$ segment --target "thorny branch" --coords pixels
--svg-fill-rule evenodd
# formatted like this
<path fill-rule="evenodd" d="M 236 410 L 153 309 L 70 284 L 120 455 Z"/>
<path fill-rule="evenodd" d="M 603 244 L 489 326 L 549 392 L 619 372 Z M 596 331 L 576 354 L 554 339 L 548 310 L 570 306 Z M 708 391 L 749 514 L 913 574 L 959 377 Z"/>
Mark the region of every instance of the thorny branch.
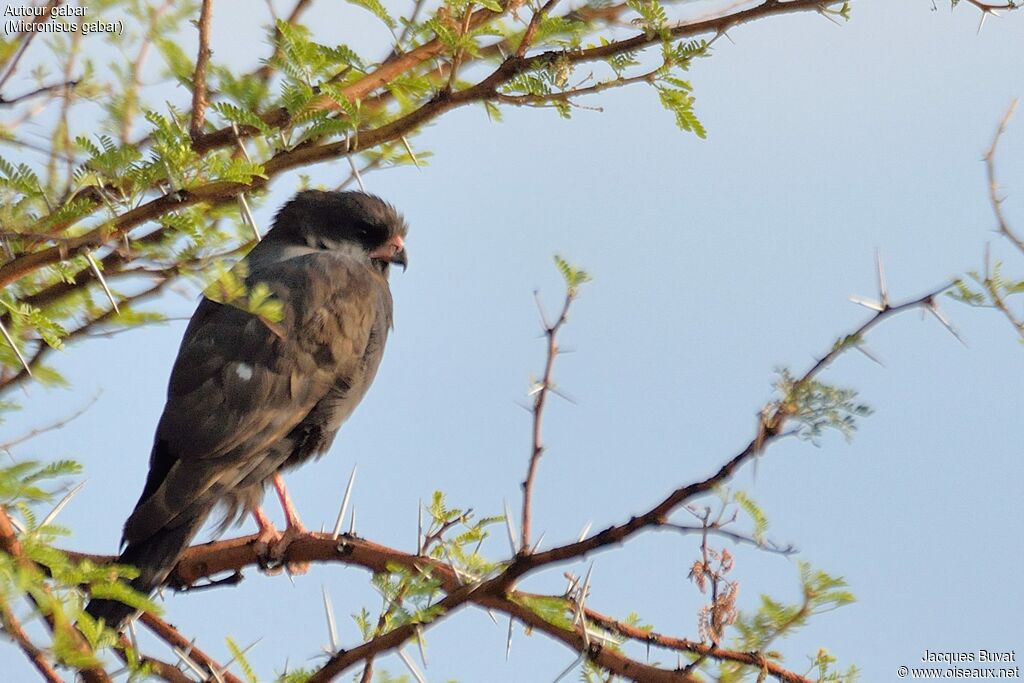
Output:
<path fill-rule="evenodd" d="M 996 218 L 999 232 L 1012 242 L 1023 255 L 1024 253 L 1024 240 L 1012 230 L 1003 212 L 1002 206 L 1004 198 L 999 195 L 1000 186 L 996 176 L 995 156 L 1000 140 L 1017 108 L 1020 100 L 1014 99 L 1003 116 L 998 125 L 990 146 L 984 157 L 988 182 L 990 203 Z"/>
<path fill-rule="evenodd" d="M 21 254 L 0 267 L 0 286 L 6 286 L 35 271 L 68 259 L 87 249 L 94 249 L 121 239 L 135 228 L 164 214 L 198 204 L 217 206 L 236 200 L 237 194 L 265 188 L 271 179 L 289 170 L 358 153 L 406 136 L 431 120 L 453 109 L 477 102 L 499 99 L 498 88 L 517 76 L 560 58 L 570 65 L 587 63 L 650 46 L 661 39 L 656 36 L 640 33 L 630 38 L 573 52 L 551 50 L 527 56 L 511 55 L 505 58 L 491 74 L 473 86 L 447 94 L 442 92 L 411 112 L 377 128 L 361 132 L 351 140 L 302 146 L 280 150 L 263 163 L 265 178 L 254 178 L 250 184 L 221 181 L 212 182 L 153 198 L 57 246 Z M 769 0 L 757 6 L 717 17 L 673 26 L 668 33 L 675 39 L 709 33 L 719 34 L 741 24 L 765 17 L 804 11 L 818 11 L 822 0 L 793 0 L 783 3 Z M 343 94 L 352 101 L 363 99 L 399 76 L 442 53 L 444 48 L 439 38 L 385 62 L 375 70 L 344 88 Z M 236 144 L 236 136 L 231 126 L 195 137 L 192 145 L 197 153 Z M 103 205 L 98 188 L 85 188 L 76 195 L 78 199 L 90 201 L 96 209 Z M 270 126 L 282 126 L 288 123 L 287 111 L 276 110 L 262 118 Z M 473 28 L 496 15 L 491 10 L 479 9 L 470 16 L 468 28 Z M 258 132 L 247 126 L 240 126 L 239 133 L 242 137 Z M 66 230 L 70 225 L 49 225 L 49 231 Z M 325 97 L 321 107 L 331 107 Z"/>
<path fill-rule="evenodd" d="M 504 56 L 490 75 L 460 91 L 443 88 L 417 108 L 389 122 L 361 131 L 345 140 L 280 147 L 261 162 L 263 173 L 249 182 L 209 181 L 153 197 L 166 189 L 161 185 L 143 189 L 139 201 L 117 209 L 112 202 L 122 196 L 118 187 L 87 185 L 60 201 L 61 205 L 73 200 L 93 213 L 107 208 L 110 217 L 81 229 L 82 218 L 56 220 L 50 214 L 38 226 L 25 226 L 27 233 L 56 237 L 52 240 L 29 238 L 0 265 L 0 287 L 6 287 L 83 254 L 92 254 L 115 267 L 103 270 L 112 276 L 136 257 L 129 247 L 143 238 L 158 243 L 177 234 L 164 223 L 139 238 L 134 236 L 140 226 L 193 206 L 219 207 L 236 202 L 241 195 L 266 189 L 273 180 L 289 170 L 344 157 L 348 158 L 376 147 L 402 140 L 447 111 L 474 103 L 493 102 L 520 105 L 539 105 L 535 98 L 502 93 L 502 87 L 521 74 L 544 68 L 557 59 L 568 68 L 649 47 L 663 37 L 642 31 L 628 38 L 584 49 L 568 50 L 556 49 Z M 439 64 L 427 74 L 432 79 L 453 78 L 455 64 L 440 60 L 447 49 L 438 37 L 408 51 L 394 54 L 373 70 L 341 88 L 342 96 L 369 109 L 382 107 L 393 98 L 388 84 L 430 62 Z M 817 0 L 765 1 L 758 5 L 712 17 L 682 22 L 665 29 L 664 38 L 673 40 L 710 33 L 717 36 L 738 25 L 766 17 L 798 12 L 817 11 L 833 2 Z M 194 153 L 201 154 L 240 143 L 242 139 L 260 133 L 252 126 L 230 126 L 206 133 L 202 131 L 206 84 L 204 57 L 209 47 L 201 43 L 196 66 L 190 131 Z M 73 276 L 27 296 L 56 304 L 96 280 L 87 266 Z M 619 77 L 587 87 L 552 93 L 547 102 L 574 104 L 574 98 L 651 79 L 649 74 L 631 77 Z M 614 23 L 626 6 L 621 4 L 590 11 L 583 7 L 562 16 Z M 482 8 L 465 14 L 462 28 L 469 32 L 505 13 Z M 475 63 L 505 54 L 503 46 L 518 50 L 527 44 L 529 25 L 520 45 L 508 46 L 508 38 L 481 48 Z M 269 126 L 283 129 L 292 124 L 292 118 L 285 108 L 274 108 L 259 117 Z M 338 118 L 344 117 L 332 99 L 322 95 L 303 111 L 333 110 Z M 212 11 L 212 0 L 205 1 L 200 19 L 200 37 Z M 307 4 L 298 2 L 288 20 L 295 20 Z M 543 19 L 543 6 L 530 20 L 536 28 Z M 32 327 L 24 326 L 18 331 L 22 338 L 30 334 Z M 9 313 L 0 313 L 0 325 L 11 318 Z M 0 391 L 13 385 L 0 380 Z M 27 371 L 14 376 L 21 382 Z M 139 145 L 153 143 L 148 136 Z M 69 172 L 75 161 L 68 160 Z"/>
<path fill-rule="evenodd" d="M 0 551 L 11 557 L 20 566 L 27 569 L 35 569 L 35 563 L 23 554 L 20 540 L 8 514 L 4 506 L 0 506 Z M 43 614 L 46 623 L 51 633 L 60 634 L 81 654 L 88 657 L 94 655 L 86 640 L 67 622 L 56 619 L 52 613 L 47 612 L 33 595 L 29 594 L 29 598 Z M 93 666 L 81 669 L 81 675 L 86 683 L 110 683 L 111 679 L 102 668 Z M 39 592 L 49 601 L 54 599 L 47 587 L 43 586 Z M 22 650 L 32 659 L 30 650 L 25 650 L 23 645 Z"/>
<path fill-rule="evenodd" d="M 646 512 L 581 540 L 531 554 L 522 551 L 509 559 L 492 576 L 465 581 L 451 565 L 419 553 L 410 554 L 349 535 L 311 533 L 298 537 L 289 547 L 284 562 L 336 563 L 362 567 L 375 573 L 392 571 L 396 564 L 415 574 L 426 574 L 438 581 L 446 596 L 435 604 L 438 609 L 420 623 L 405 623 L 358 646 L 335 653 L 311 679 L 323 682 L 350 668 L 396 648 L 416 636 L 417 630 L 436 623 L 468 604 L 504 614 L 563 643 L 613 674 L 635 681 L 696 682 L 696 677 L 687 671 L 670 670 L 642 663 L 613 648 L 605 647 L 590 628 L 596 626 L 644 644 L 762 668 L 767 674 L 787 683 L 808 683 L 806 679 L 771 662 L 758 653 L 745 653 L 629 627 L 592 610 L 583 610 L 585 617 L 568 629 L 548 622 L 527 606 L 529 598 L 542 598 L 513 588 L 522 577 L 571 561 L 577 561 L 598 550 L 621 544 L 642 531 L 663 528 L 713 534 L 717 523 L 706 519 L 700 528 L 690 528 L 670 522 L 671 514 L 697 497 L 721 486 L 744 464 L 784 435 L 783 426 L 795 413 L 786 395 L 761 411 L 752 440 L 716 472 L 704 479 L 679 488 Z M 239 574 L 242 569 L 260 564 L 254 535 L 191 547 L 181 559 L 169 579 L 171 587 L 182 589 L 224 573 Z M 918 308 L 933 309 L 936 297 L 948 288 L 943 286 L 907 302 L 884 306 L 843 339 L 859 339 L 886 318 Z M 794 387 L 808 384 L 851 345 L 836 344 L 795 381 Z M 99 563 L 112 561 L 111 557 L 68 553 L 72 559 L 87 559 Z M 572 610 L 572 602 L 566 599 L 566 610 Z"/>
<path fill-rule="evenodd" d="M 151 632 L 171 647 L 187 655 L 189 659 L 203 667 L 213 675 L 218 676 L 225 683 L 243 683 L 240 679 L 227 671 L 225 666 L 220 664 L 202 650 L 195 646 L 194 641 L 190 640 L 180 633 L 175 627 L 150 613 L 144 613 L 138 618 Z"/>
<path fill-rule="evenodd" d="M 203 652 L 173 627 L 154 615 L 146 613 L 139 618 L 153 633 L 176 651 L 178 657 L 195 669 L 198 664 L 206 668 L 201 674 L 222 683 L 244 683 Z M 63 683 L 63 679 L 54 669 L 46 653 L 30 641 L 5 600 L 0 597 L 0 620 L 8 637 L 14 640 L 48 683 Z M 19 561 L 22 566 L 36 568 L 44 574 L 48 571 L 22 555 L 15 529 L 5 509 L 0 505 L 0 550 Z M 167 683 L 194 683 L 192 679 L 174 666 L 162 660 L 137 652 L 140 663 L 150 667 L 154 675 Z M 88 645 L 71 625 L 65 622 L 59 622 L 29 594 L 29 599 L 42 611 L 51 631 L 59 628 L 68 634 L 78 651 L 87 655 L 93 654 Z M 102 668 L 96 667 L 81 670 L 82 679 L 88 683 L 109 683 L 110 679 Z M 136 648 L 128 638 L 120 636 L 118 643 L 112 650 L 125 665 L 130 661 L 128 651 Z M 40 591 L 47 596 L 48 590 L 44 585 Z"/>
<path fill-rule="evenodd" d="M 199 34 L 199 45 L 193 81 L 193 96 L 190 131 L 193 138 L 198 137 L 202 132 L 205 121 L 205 112 L 207 105 L 207 76 L 206 71 L 211 51 L 209 44 L 210 25 L 212 20 L 212 12 L 213 0 L 203 0 L 198 26 Z"/>
<path fill-rule="evenodd" d="M 996 219 L 998 232 L 1006 238 L 1020 253 L 1024 255 L 1024 239 L 1012 229 L 1003 210 L 1004 197 L 1000 195 L 1000 187 L 996 174 L 995 154 L 1005 131 L 1020 101 L 1015 99 L 1011 103 L 999 123 L 990 145 L 984 157 L 990 204 Z M 972 305 L 988 305 L 999 311 L 1012 325 L 1020 338 L 1024 342 L 1024 317 L 1020 317 L 1011 310 L 1008 295 L 1013 293 L 1005 281 L 998 273 L 998 264 L 992 266 L 988 245 L 986 245 L 983 276 L 973 275 L 988 296 L 989 304 L 983 303 L 983 297 L 971 295 L 962 290 L 957 296 Z"/>
<path fill-rule="evenodd" d="M 0 369 L 0 389 L 16 386 L 31 377 L 31 369 L 39 365 L 52 349 L 49 345 L 42 340 L 37 340 L 36 350 L 28 360 L 27 367 L 13 373 L 5 369 Z M 157 282 L 147 288 L 120 301 L 120 306 L 127 306 L 140 303 L 158 295 L 169 285 L 173 282 L 173 278 L 168 274 L 163 275 L 155 274 Z M 64 339 L 67 343 L 88 334 L 94 329 L 113 319 L 117 314 L 112 307 L 67 333 Z"/>
<path fill-rule="evenodd" d="M 70 415 L 41 427 L 34 428 L 25 433 L 6 442 L 0 444 L 0 451 L 7 451 L 14 446 L 25 442 L 32 439 L 41 434 L 62 429 L 68 424 L 82 415 L 98 400 L 98 394 L 92 397 L 84 406 L 80 408 Z"/>
<path fill-rule="evenodd" d="M 575 296 L 575 291 L 571 286 L 567 292 L 560 314 L 554 323 L 550 323 L 544 314 L 538 298 L 538 307 L 541 313 L 542 322 L 547 343 L 545 367 L 542 377 L 533 387 L 534 401 L 532 409 L 532 447 L 526 477 L 522 484 L 523 494 L 523 503 L 521 519 L 522 528 L 519 550 L 522 554 L 531 552 L 530 543 L 533 486 L 539 462 L 544 450 L 542 434 L 543 415 L 548 395 L 553 391 L 553 368 L 558 352 L 557 335 L 568 319 L 568 313 Z"/>
<path fill-rule="evenodd" d="M 0 623 L 3 627 L 3 631 L 10 639 L 14 641 L 47 683 L 64 683 L 62 679 L 47 659 L 46 654 L 29 639 L 22 626 L 3 596 L 0 596 Z"/>

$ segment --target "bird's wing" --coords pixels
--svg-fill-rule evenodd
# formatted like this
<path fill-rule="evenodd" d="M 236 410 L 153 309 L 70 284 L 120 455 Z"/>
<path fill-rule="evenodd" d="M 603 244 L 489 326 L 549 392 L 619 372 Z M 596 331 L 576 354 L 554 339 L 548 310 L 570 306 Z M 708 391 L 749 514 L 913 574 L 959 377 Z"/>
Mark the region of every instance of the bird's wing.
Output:
<path fill-rule="evenodd" d="M 340 378 L 358 367 L 380 306 L 381 277 L 355 258 L 324 252 L 318 252 L 267 265 L 247 278 L 250 285 L 264 281 L 283 305 L 284 319 L 270 324 L 240 308 L 204 299 L 188 325 L 169 383 L 167 403 L 158 426 L 145 489 L 124 530 L 124 542 L 143 540 L 162 528 L 185 522 L 199 510 L 206 511 L 235 485 L 261 465 L 269 449 L 299 423 Z"/>

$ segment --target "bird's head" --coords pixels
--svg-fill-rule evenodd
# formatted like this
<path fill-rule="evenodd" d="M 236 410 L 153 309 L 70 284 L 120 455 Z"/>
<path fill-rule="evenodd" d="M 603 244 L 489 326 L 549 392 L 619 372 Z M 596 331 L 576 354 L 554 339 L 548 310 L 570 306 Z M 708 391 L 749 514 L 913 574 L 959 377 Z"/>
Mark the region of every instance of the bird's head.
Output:
<path fill-rule="evenodd" d="M 393 206 L 376 196 L 360 192 L 340 192 L 308 190 L 299 193 L 281 208 L 275 218 L 273 227 L 266 235 L 265 241 L 283 241 L 290 244 L 300 244 L 316 249 L 345 251 L 364 256 L 386 276 L 390 264 L 400 265 L 404 270 L 408 264 L 404 241 L 407 231 L 407 223 Z"/>

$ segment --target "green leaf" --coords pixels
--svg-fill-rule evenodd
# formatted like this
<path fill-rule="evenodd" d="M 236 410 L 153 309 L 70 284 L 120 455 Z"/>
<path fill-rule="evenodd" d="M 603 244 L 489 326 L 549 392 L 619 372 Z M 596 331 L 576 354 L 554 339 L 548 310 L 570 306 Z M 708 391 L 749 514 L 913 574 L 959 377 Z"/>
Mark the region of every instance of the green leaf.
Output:
<path fill-rule="evenodd" d="M 242 650 L 230 636 L 226 638 L 227 646 L 232 655 L 232 657 L 237 663 L 248 683 L 259 683 L 257 675 Z"/>
<path fill-rule="evenodd" d="M 577 267 L 572 265 L 562 257 L 556 254 L 554 257 L 555 264 L 564 279 L 570 295 L 575 296 L 580 285 L 590 281 L 591 278 L 587 272 Z"/>
<path fill-rule="evenodd" d="M 399 25 L 391 16 L 380 0 L 347 0 L 352 4 L 362 7 L 368 10 L 386 24 L 389 29 L 394 29 Z"/>
<path fill-rule="evenodd" d="M 741 491 L 737 491 L 734 496 L 735 502 L 750 516 L 754 523 L 755 527 L 753 537 L 756 542 L 760 544 L 764 542 L 765 538 L 765 533 L 768 527 L 768 521 L 762 510 L 748 495 Z"/>
<path fill-rule="evenodd" d="M 226 102 L 217 102 L 210 107 L 229 123 L 233 123 L 243 126 L 251 127 L 266 135 L 270 134 L 272 130 L 256 113 Z"/>
<path fill-rule="evenodd" d="M 573 626 L 569 601 L 563 597 L 545 596 L 534 596 L 515 594 L 511 598 L 516 602 L 526 607 L 539 617 L 550 624 L 564 630 L 571 631 Z"/>

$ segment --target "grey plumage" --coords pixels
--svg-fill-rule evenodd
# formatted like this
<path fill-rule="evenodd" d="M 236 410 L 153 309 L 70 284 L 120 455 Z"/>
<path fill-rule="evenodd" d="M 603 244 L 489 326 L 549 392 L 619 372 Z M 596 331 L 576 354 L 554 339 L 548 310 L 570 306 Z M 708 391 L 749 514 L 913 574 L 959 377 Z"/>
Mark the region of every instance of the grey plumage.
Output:
<path fill-rule="evenodd" d="M 405 222 L 392 206 L 363 192 L 302 192 L 281 209 L 266 237 L 245 257 L 248 287 L 265 282 L 283 306 L 284 319 L 270 323 L 238 307 L 203 299 L 187 327 L 170 379 L 166 405 L 157 427 L 147 480 L 139 501 L 124 526 L 122 562 L 140 567 L 141 574 L 130 583 L 139 591 L 148 592 L 159 586 L 216 506 L 225 508 L 221 529 L 260 503 L 266 481 L 276 473 L 323 454 L 366 392 L 377 370 L 392 321 L 392 300 L 388 282 L 389 263 L 405 264 Z M 96 599 L 87 606 L 87 612 L 119 626 L 133 609 L 115 601 Z"/>

